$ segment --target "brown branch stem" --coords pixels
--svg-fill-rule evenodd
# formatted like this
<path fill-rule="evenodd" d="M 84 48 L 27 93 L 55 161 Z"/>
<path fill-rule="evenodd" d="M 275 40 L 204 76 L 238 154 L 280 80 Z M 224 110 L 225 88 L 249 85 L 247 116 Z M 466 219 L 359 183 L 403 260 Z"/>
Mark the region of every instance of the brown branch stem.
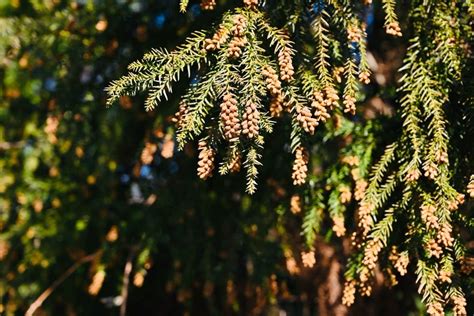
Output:
<path fill-rule="evenodd" d="M 54 291 L 58 287 L 72 274 L 83 264 L 94 260 L 101 251 L 100 250 L 96 252 L 82 258 L 76 262 L 70 267 L 42 293 L 29 307 L 24 316 L 33 316 L 36 311 L 43 303 Z"/>
<path fill-rule="evenodd" d="M 128 256 L 126 264 L 125 264 L 122 282 L 122 289 L 121 293 L 122 303 L 120 307 L 120 316 L 126 316 L 127 303 L 128 297 L 130 279 L 130 275 L 132 271 L 133 267 L 133 260 L 135 253 L 137 249 L 136 247 L 132 247 Z"/>

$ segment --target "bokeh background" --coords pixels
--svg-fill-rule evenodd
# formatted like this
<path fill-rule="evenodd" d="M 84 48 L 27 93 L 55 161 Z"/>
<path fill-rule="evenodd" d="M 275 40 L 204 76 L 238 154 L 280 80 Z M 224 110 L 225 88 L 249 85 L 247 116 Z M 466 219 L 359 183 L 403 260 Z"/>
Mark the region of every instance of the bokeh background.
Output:
<path fill-rule="evenodd" d="M 295 190 L 290 184 L 291 156 L 287 142 L 289 130 L 283 124 L 267 142 L 257 195 L 244 195 L 244 175 L 216 177 L 204 183 L 195 176 L 196 160 L 195 146 L 189 146 L 179 153 L 175 148 L 171 118 L 177 107 L 179 94 L 187 83 L 175 88 L 176 95 L 154 112 L 145 112 L 142 97 L 121 99 L 118 105 L 106 108 L 104 89 L 110 81 L 124 74 L 128 64 L 153 47 L 174 47 L 195 29 L 208 28 L 233 1 L 222 1 L 216 13 L 201 12 L 198 1 L 191 1 L 187 13 L 179 13 L 177 1 L 99 0 L 0 0 L 0 315 L 22 315 L 39 296 L 49 290 L 50 294 L 36 311 L 36 315 L 118 315 L 126 299 L 127 315 L 358 315 L 418 315 L 423 310 L 410 276 L 393 290 L 383 289 L 383 279 L 375 288 L 373 297 L 358 300 L 351 312 L 340 304 L 343 271 L 350 240 L 335 241 L 331 235 L 318 239 L 317 266 L 309 270 L 302 266 L 298 255 L 303 243 L 300 236 L 301 216 L 291 213 L 290 198 Z M 369 33 L 378 47 L 369 47 L 380 79 L 367 87 L 364 114 L 373 120 L 359 133 L 380 133 L 377 123 L 392 115 L 391 99 L 396 91 L 386 88 L 394 79 L 403 54 L 404 45 L 386 45 L 385 35 L 375 31 L 384 21 L 374 13 L 370 20 Z M 326 144 L 337 151 L 341 139 Z"/>

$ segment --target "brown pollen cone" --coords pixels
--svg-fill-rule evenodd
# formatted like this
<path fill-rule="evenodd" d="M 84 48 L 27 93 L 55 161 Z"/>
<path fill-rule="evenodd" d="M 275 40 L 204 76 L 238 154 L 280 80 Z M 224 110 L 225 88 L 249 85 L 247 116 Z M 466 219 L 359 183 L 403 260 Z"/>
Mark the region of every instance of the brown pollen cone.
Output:
<path fill-rule="evenodd" d="M 212 176 L 213 171 L 215 166 L 214 164 L 215 156 L 215 151 L 208 145 L 206 141 L 200 141 L 198 146 L 199 152 L 197 173 L 200 178 L 204 180 Z"/>
<path fill-rule="evenodd" d="M 309 155 L 307 151 L 304 147 L 301 146 L 296 150 L 295 155 L 295 159 L 293 165 L 293 170 L 292 177 L 294 186 L 295 185 L 300 185 L 305 183 L 307 178 L 308 170 Z"/>
<path fill-rule="evenodd" d="M 228 92 L 223 98 L 223 102 L 221 104 L 221 108 L 220 117 L 224 131 L 223 130 L 223 135 L 225 139 L 230 141 L 234 140 L 240 136 L 241 128 L 239 117 L 237 102 L 234 95 Z"/>

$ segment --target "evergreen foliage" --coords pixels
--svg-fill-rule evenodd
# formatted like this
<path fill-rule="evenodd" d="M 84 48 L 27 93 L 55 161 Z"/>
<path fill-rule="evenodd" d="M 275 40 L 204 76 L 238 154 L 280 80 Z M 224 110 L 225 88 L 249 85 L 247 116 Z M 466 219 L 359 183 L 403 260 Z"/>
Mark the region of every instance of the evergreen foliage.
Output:
<path fill-rule="evenodd" d="M 463 85 L 462 71 L 472 57 L 467 45 L 472 39 L 469 26 L 462 22 L 470 17 L 471 3 L 465 2 L 412 1 L 406 25 L 412 32 L 403 67 L 399 90 L 403 130 L 398 140 L 386 148 L 385 152 L 372 169 L 368 181 L 363 180 L 364 174 L 353 175 L 354 180 L 360 184 L 355 235 L 358 245 L 346 275 L 346 296 L 351 296 L 356 287 L 364 295 L 371 295 L 371 280 L 380 256 L 398 256 L 397 251 L 404 251 L 403 259 L 414 262 L 420 292 L 431 316 L 442 314 L 447 306 L 452 306 L 455 314 L 465 314 L 466 301 L 462 289 L 462 277 L 453 268 L 453 262 L 461 263 L 465 254 L 458 230 L 466 227 L 462 216 L 457 216 L 459 205 L 464 204 L 464 195 L 453 187 L 453 170 L 448 152 L 450 133 L 444 107 L 457 106 L 450 101 L 451 90 Z M 372 7 L 351 2 L 321 1 L 306 6 L 296 1 L 286 5 L 271 2 L 262 6 L 256 1 L 244 1 L 245 6 L 225 14 L 213 36 L 192 37 L 185 46 L 177 48 L 174 54 L 196 56 L 180 59 L 180 63 L 172 66 L 173 71 L 182 71 L 186 64 L 189 68 L 203 56 L 202 64 L 211 64 L 211 70 L 197 71 L 197 86 L 207 86 L 197 94 L 187 93 L 182 100 L 189 108 L 186 115 L 193 117 L 183 124 L 195 137 L 205 133 L 216 148 L 227 138 L 214 126 L 219 117 L 207 117 L 226 91 L 236 90 L 240 117 L 245 121 L 249 106 L 256 105 L 260 130 L 272 133 L 270 114 L 279 121 L 280 113 L 272 110 L 275 86 L 284 86 L 277 94 L 282 96 L 280 107 L 292 115 L 292 150 L 296 155 L 293 171 L 294 184 L 305 183 L 308 161 L 301 147 L 315 132 L 315 127 L 332 116 L 339 121 L 348 120 L 341 117 L 342 113 L 355 114 L 358 91 L 362 83 L 369 83 L 369 69 L 366 57 L 367 38 L 364 18 Z M 304 217 L 303 230 L 308 246 L 312 249 L 321 225 L 322 210 L 326 204 L 338 235 L 343 235 L 344 200 L 350 192 L 344 184 L 344 175 L 338 178 L 326 177 L 327 186 L 333 188 L 326 203 L 323 190 L 311 188 L 310 199 L 314 200 Z M 172 55 L 156 55 L 152 65 L 138 67 L 130 66 L 132 73 L 112 83 L 108 90 L 111 103 L 126 92 L 125 87 L 146 89 L 151 87 L 145 106 L 147 110 L 153 109 L 166 89 L 171 90 L 167 79 L 162 77 L 161 72 L 169 72 L 164 65 L 173 64 Z M 231 146 L 246 156 L 247 192 L 255 193 L 260 156 L 258 152 L 265 142 L 257 127 L 257 135 L 243 135 L 231 140 Z M 386 32 L 394 36 L 402 36 L 396 12 L 396 1 L 382 1 Z M 271 18 L 280 10 L 304 18 L 295 23 L 289 21 L 280 29 L 270 25 Z M 266 69 L 275 69 L 278 64 L 279 82 L 274 86 L 262 75 Z M 395 264 L 384 266 L 385 272 L 398 269 L 403 276 L 407 267 Z M 236 55 L 229 54 L 237 38 L 243 39 Z M 185 142 L 194 138 L 186 135 L 178 140 Z M 204 106 L 194 106 L 193 102 L 203 102 Z M 344 301 L 349 305 L 353 300 L 346 297 Z M 266 47 L 260 38 L 269 40 Z M 203 57 L 212 51 L 216 56 Z M 306 46 L 314 46 L 314 51 L 309 51 Z M 468 183 L 465 177 L 460 183 Z M 196 89 L 192 82 L 190 90 Z"/>

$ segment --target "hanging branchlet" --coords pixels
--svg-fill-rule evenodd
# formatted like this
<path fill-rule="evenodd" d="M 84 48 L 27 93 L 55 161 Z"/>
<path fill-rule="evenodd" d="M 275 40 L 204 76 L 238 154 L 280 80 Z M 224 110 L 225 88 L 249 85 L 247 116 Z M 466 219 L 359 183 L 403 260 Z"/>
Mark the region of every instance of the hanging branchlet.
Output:
<path fill-rule="evenodd" d="M 465 301 L 464 294 L 457 290 L 458 284 L 451 288 L 446 284 L 453 284 L 456 273 L 453 263 L 461 259 L 463 251 L 461 245 L 460 236 L 454 233 L 455 225 L 462 226 L 466 223 L 457 222 L 452 214 L 457 211 L 465 198 L 450 183 L 451 175 L 449 170 L 450 158 L 447 154 L 449 145 L 449 134 L 446 127 L 446 116 L 444 112 L 449 103 L 450 80 L 440 79 L 440 74 L 434 75 L 437 69 L 450 69 L 449 76 L 458 76 L 450 72 L 457 68 L 450 58 L 440 60 L 438 51 L 449 51 L 441 48 L 449 42 L 439 43 L 430 52 L 419 42 L 421 38 L 433 38 L 442 31 L 425 27 L 427 15 L 414 13 L 412 18 L 416 21 L 416 37 L 409 49 L 403 70 L 401 93 L 405 94 L 401 101 L 404 130 L 396 145 L 390 145 L 374 169 L 358 209 L 358 225 L 361 230 L 362 244 L 356 256 L 350 262 L 347 277 L 348 281 L 355 280 L 362 290 L 363 285 L 372 278 L 371 271 L 391 239 L 396 239 L 392 235 L 394 218 L 402 218 L 408 221 L 409 228 L 397 227 L 398 235 L 410 236 L 404 243 L 408 248 L 422 250 L 413 255 L 410 250 L 399 253 L 393 250 L 389 254 L 388 259 L 401 275 L 406 274 L 409 261 L 416 264 L 417 283 L 429 315 L 444 315 L 447 308 L 446 301 L 453 304 L 453 311 L 465 314 Z M 386 27 L 394 34 L 400 36 L 398 25 L 394 19 L 394 1 L 383 1 L 389 22 Z M 431 4 L 434 16 L 450 10 L 442 3 Z M 387 204 L 398 190 L 398 186 L 404 194 L 392 204 Z M 410 157 L 407 162 L 397 162 L 396 157 Z M 391 212 L 381 216 L 380 212 L 388 207 Z M 407 207 L 419 203 L 419 208 Z M 446 23 L 441 28 L 445 31 Z M 396 179 L 403 179 L 402 184 Z M 425 178 L 421 173 L 422 166 Z M 455 24 L 451 24 L 451 28 L 455 28 Z"/>
<path fill-rule="evenodd" d="M 385 22 L 384 26 L 386 30 L 387 34 L 389 34 L 395 36 L 402 36 L 401 29 L 398 22 L 397 17 L 395 10 L 396 1 L 394 0 L 383 0 L 383 8 L 385 12 Z"/>
<path fill-rule="evenodd" d="M 331 80 L 329 69 L 330 65 L 328 59 L 329 61 L 329 41 L 328 32 L 329 25 L 327 21 L 328 16 L 328 12 L 326 10 L 322 10 L 314 20 L 311 25 L 312 27 L 313 35 L 316 41 L 317 47 L 316 51 L 315 64 L 315 68 L 318 74 L 319 79 L 322 85 L 327 85 Z"/>
<path fill-rule="evenodd" d="M 361 83 L 366 85 L 370 83 L 370 75 L 371 73 L 367 57 L 367 35 L 365 23 L 361 25 L 361 37 L 358 42 L 359 54 L 360 59 L 358 67 L 359 69 L 358 78 Z"/>
<path fill-rule="evenodd" d="M 352 59 L 349 59 L 346 64 L 345 69 L 345 78 L 346 82 L 344 90 L 343 100 L 344 110 L 345 113 L 355 114 L 356 108 L 356 104 L 355 106 L 356 99 L 357 83 L 355 77 L 356 70 L 356 66 Z"/>
<path fill-rule="evenodd" d="M 253 194 L 256 190 L 256 179 L 258 175 L 258 167 L 262 164 L 258 161 L 260 160 L 260 156 L 255 148 L 250 148 L 247 153 L 247 158 L 244 163 L 244 166 L 246 170 L 247 184 L 247 188 L 246 188 L 248 193 Z"/>
<path fill-rule="evenodd" d="M 323 192 L 320 188 L 312 193 L 312 204 L 309 208 L 305 213 L 302 226 L 303 230 L 303 234 L 306 242 L 306 246 L 311 249 L 314 247 L 314 244 L 321 229 L 323 218 L 324 220 L 324 208 L 325 206 L 323 202 Z"/>
<path fill-rule="evenodd" d="M 275 49 L 278 54 L 278 63 L 280 74 L 280 79 L 283 81 L 289 82 L 293 79 L 295 72 L 294 70 L 293 59 L 295 52 L 292 48 L 293 44 L 289 38 L 287 31 L 279 29 L 273 27 L 262 17 L 259 21 L 259 25 L 267 32 L 267 36 L 271 43 L 270 43 Z"/>
<path fill-rule="evenodd" d="M 109 97 L 107 103 L 110 105 L 117 101 L 121 96 L 128 95 L 135 95 L 140 92 L 148 90 L 149 94 L 145 102 L 145 107 L 148 111 L 154 109 L 163 99 L 167 99 L 167 93 L 171 93 L 171 84 L 179 80 L 181 73 L 186 70 L 190 73 L 190 68 L 194 65 L 202 63 L 206 57 L 206 52 L 201 49 L 206 36 L 204 32 L 196 32 L 187 38 L 186 43 L 178 47 L 172 52 L 162 49 L 155 49 L 144 55 L 142 60 L 136 61 L 128 66 L 130 73 L 117 80 L 113 81 L 106 89 Z"/>
<path fill-rule="evenodd" d="M 185 12 L 186 12 L 189 2 L 189 0 L 180 0 L 180 12 L 184 13 Z"/>

